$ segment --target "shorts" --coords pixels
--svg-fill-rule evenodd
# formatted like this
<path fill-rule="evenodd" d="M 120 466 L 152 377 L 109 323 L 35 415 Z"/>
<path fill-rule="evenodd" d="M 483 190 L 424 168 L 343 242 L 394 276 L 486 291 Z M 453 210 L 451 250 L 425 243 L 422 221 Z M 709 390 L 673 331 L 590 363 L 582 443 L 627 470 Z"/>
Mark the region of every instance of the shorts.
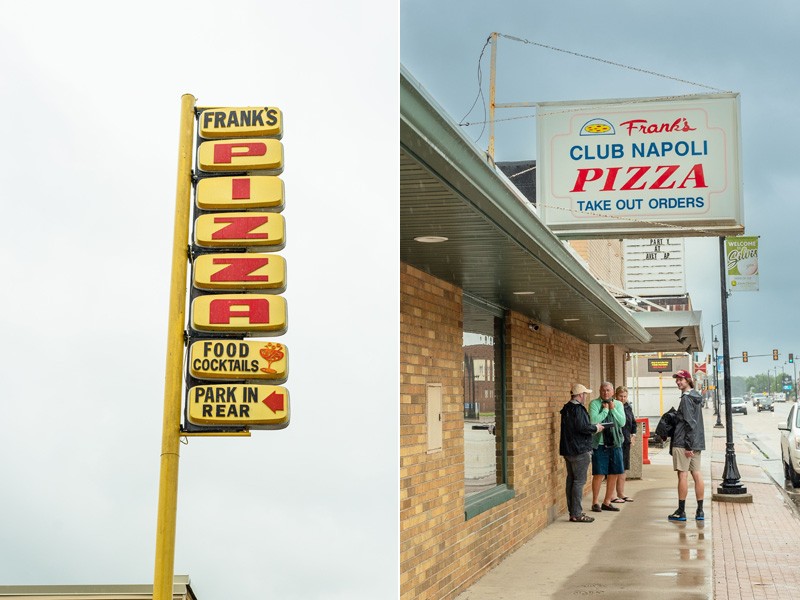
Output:
<path fill-rule="evenodd" d="M 685 448 L 674 447 L 672 451 L 673 465 L 675 471 L 686 471 L 693 472 L 700 471 L 701 463 L 701 451 L 695 451 L 693 456 L 689 458 L 685 456 Z"/>
<path fill-rule="evenodd" d="M 623 443 L 622 449 L 623 457 L 623 464 L 626 471 L 630 470 L 630 457 L 631 443 Z"/>
<path fill-rule="evenodd" d="M 624 473 L 622 448 L 608 447 L 602 445 L 593 450 L 592 459 L 592 471 L 593 475 L 616 475 Z"/>

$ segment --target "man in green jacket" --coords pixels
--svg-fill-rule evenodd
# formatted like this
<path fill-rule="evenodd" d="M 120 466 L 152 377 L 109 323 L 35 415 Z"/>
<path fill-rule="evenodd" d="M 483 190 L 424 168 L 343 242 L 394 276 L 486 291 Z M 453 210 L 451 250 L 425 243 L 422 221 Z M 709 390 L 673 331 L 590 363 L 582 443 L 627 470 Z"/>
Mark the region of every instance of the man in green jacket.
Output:
<path fill-rule="evenodd" d="M 617 477 L 624 472 L 622 447 L 623 439 L 622 428 L 625 423 L 625 415 L 622 403 L 614 400 L 614 385 L 609 382 L 603 382 L 600 387 L 600 397 L 591 401 L 588 409 L 590 422 L 594 424 L 599 423 L 605 425 L 604 430 L 594 435 L 592 443 L 593 450 L 592 461 L 592 512 L 611 511 L 616 512 L 621 510 L 610 503 L 615 493 Z M 602 482 L 606 478 L 606 491 L 602 504 L 598 503 Z"/>

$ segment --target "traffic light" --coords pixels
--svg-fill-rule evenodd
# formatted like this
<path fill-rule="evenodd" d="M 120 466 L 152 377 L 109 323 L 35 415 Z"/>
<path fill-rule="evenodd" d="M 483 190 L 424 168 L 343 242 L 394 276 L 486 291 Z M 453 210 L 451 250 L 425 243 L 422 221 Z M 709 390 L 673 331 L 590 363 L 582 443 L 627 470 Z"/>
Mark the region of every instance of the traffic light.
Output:
<path fill-rule="evenodd" d="M 742 354 L 742 361 L 744 362 L 748 362 L 748 353 L 745 351 L 743 351 Z"/>
<path fill-rule="evenodd" d="M 773 349 L 773 360 L 778 360 L 778 351 L 777 349 Z"/>
<path fill-rule="evenodd" d="M 789 353 L 788 357 L 788 361 L 789 363 L 793 363 L 793 353 Z"/>

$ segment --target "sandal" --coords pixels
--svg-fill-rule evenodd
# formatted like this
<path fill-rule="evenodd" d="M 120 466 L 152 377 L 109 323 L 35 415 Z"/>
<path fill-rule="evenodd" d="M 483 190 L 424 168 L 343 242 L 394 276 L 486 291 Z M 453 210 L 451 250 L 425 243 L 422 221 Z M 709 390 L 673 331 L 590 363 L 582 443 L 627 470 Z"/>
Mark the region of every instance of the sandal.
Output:
<path fill-rule="evenodd" d="M 588 516 L 584 513 L 582 513 L 582 514 L 576 517 L 570 517 L 568 521 L 573 522 L 590 523 L 594 521 L 594 518 Z"/>
<path fill-rule="evenodd" d="M 626 496 L 624 496 L 620 499 L 623 500 L 625 502 L 633 502 L 635 501 L 631 498 Z"/>
<path fill-rule="evenodd" d="M 621 497 L 623 498 L 615 498 L 610 501 L 612 503 L 624 503 L 627 501 L 626 497 Z"/>

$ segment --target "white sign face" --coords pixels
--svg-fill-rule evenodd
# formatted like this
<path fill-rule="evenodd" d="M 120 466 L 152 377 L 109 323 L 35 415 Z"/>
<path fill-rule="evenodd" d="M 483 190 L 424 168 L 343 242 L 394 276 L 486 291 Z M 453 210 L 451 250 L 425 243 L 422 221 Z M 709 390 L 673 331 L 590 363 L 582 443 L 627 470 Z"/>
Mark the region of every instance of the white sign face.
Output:
<path fill-rule="evenodd" d="M 542 103 L 537 105 L 537 202 L 544 222 L 562 238 L 634 238 L 664 236 L 676 237 L 736 235 L 744 231 L 741 187 L 739 107 L 739 94 L 716 94 L 668 99 L 661 98 L 570 103 Z"/>
<path fill-rule="evenodd" d="M 644 297 L 682 295 L 686 294 L 684 238 L 643 238 L 623 241 L 625 289 L 629 293 Z"/>

